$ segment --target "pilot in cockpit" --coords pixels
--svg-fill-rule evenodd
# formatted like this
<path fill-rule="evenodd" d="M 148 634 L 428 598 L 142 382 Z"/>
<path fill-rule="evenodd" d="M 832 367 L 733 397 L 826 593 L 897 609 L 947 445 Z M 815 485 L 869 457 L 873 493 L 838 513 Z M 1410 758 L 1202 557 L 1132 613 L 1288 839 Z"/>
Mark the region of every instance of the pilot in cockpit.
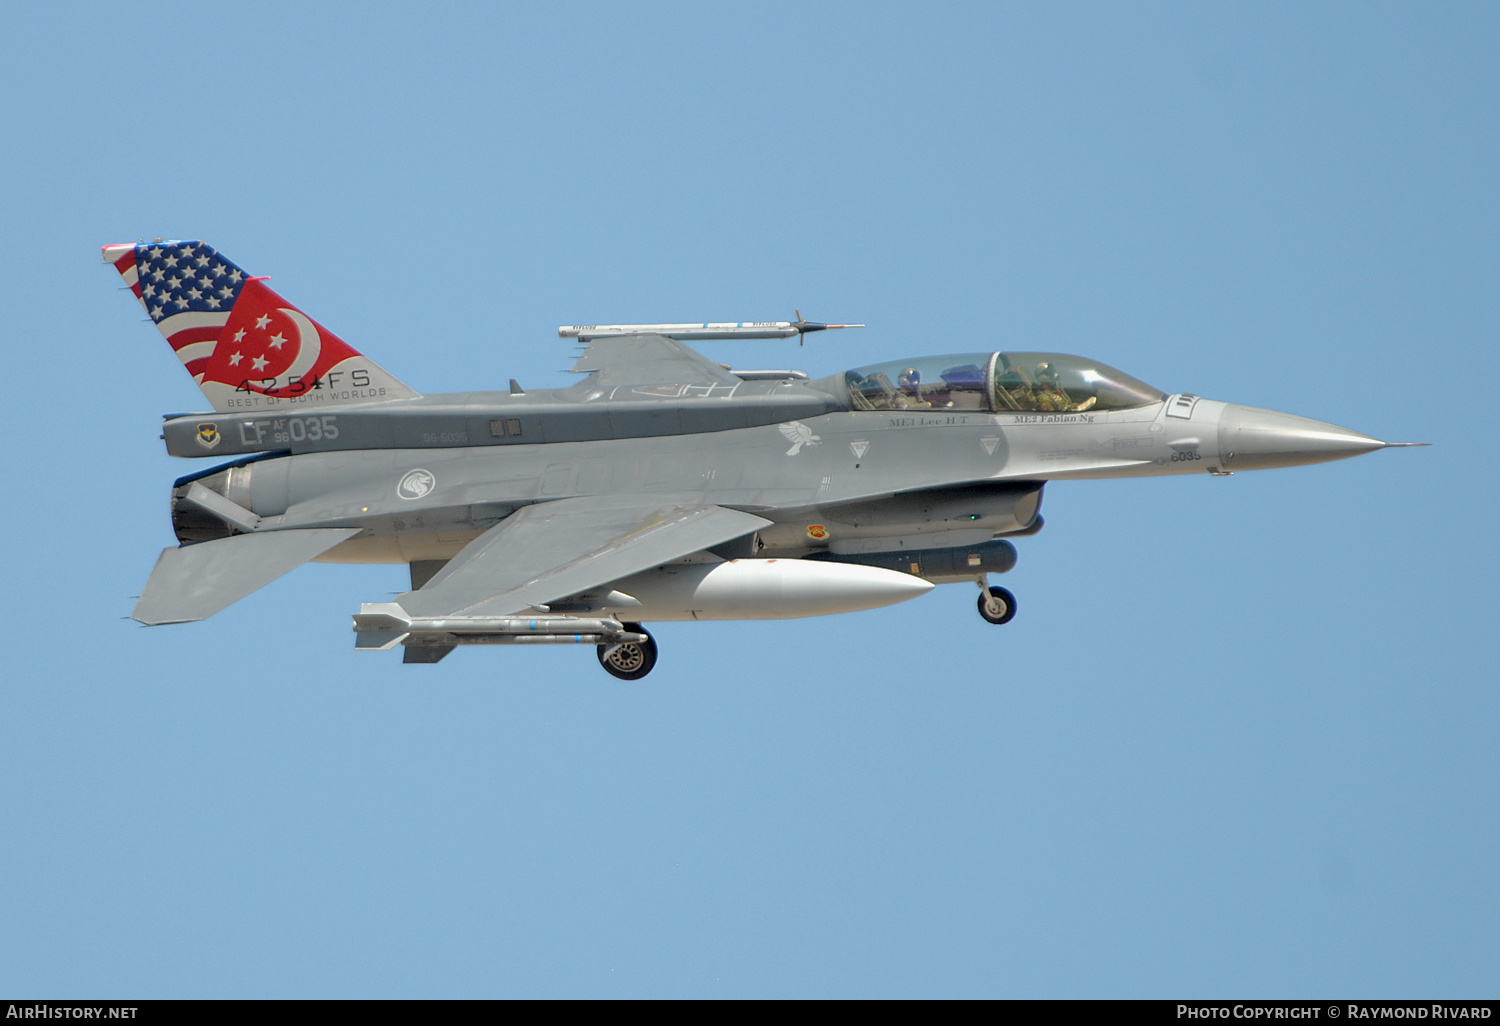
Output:
<path fill-rule="evenodd" d="M 1091 396 L 1080 402 L 1075 402 L 1062 388 L 1057 370 L 1047 361 L 1041 361 L 1036 366 L 1033 377 L 1036 387 L 1033 394 L 1038 409 L 1062 412 L 1079 412 L 1087 410 L 1094 406 L 1097 400 L 1097 396 Z"/>
<path fill-rule="evenodd" d="M 908 367 L 899 372 L 897 384 L 897 391 L 904 401 L 900 404 L 904 408 L 927 407 L 932 403 L 922 401 L 921 386 L 921 372 L 914 367 Z"/>

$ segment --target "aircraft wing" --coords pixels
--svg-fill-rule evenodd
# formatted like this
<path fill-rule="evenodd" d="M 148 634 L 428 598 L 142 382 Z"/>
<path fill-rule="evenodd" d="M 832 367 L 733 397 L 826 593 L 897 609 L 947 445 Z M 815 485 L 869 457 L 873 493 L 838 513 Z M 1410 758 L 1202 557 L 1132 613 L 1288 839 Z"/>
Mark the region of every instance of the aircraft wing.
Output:
<path fill-rule="evenodd" d="M 771 523 L 761 517 L 717 506 L 692 506 L 642 502 L 602 506 L 597 496 L 527 505 L 470 543 L 421 589 L 400 595 L 397 603 L 412 617 L 499 616 L 533 613 L 535 608 L 747 534 Z"/>
<path fill-rule="evenodd" d="M 712 361 L 683 343 L 659 334 L 637 334 L 593 339 L 571 370 L 575 373 L 597 371 L 599 385 L 679 384 L 714 384 L 737 385 L 742 381 L 722 365 Z"/>

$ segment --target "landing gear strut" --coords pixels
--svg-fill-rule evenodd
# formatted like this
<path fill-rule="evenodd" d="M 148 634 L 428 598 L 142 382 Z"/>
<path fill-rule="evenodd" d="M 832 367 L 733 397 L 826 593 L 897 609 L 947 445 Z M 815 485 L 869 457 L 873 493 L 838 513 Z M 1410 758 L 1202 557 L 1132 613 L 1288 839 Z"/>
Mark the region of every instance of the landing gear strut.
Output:
<path fill-rule="evenodd" d="M 988 585 L 984 578 L 979 578 L 981 593 L 977 602 L 980 615 L 988 622 L 997 625 L 1005 624 L 1015 617 L 1017 606 L 1015 596 L 1008 590 L 1002 587 Z"/>
<path fill-rule="evenodd" d="M 627 631 L 645 635 L 645 641 L 605 644 L 597 645 L 598 659 L 603 668 L 612 675 L 623 680 L 637 680 L 643 678 L 652 670 L 657 660 L 657 647 L 651 635 L 642 628 L 640 624 L 624 623 L 623 627 Z"/>

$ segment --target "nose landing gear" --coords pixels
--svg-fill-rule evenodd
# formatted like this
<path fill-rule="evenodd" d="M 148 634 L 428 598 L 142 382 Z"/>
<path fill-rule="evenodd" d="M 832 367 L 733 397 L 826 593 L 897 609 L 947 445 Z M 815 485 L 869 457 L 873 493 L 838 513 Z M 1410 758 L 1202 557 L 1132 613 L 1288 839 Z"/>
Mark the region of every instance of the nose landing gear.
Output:
<path fill-rule="evenodd" d="M 642 628 L 640 624 L 626 623 L 622 626 L 628 631 L 645 635 L 645 642 L 631 642 L 597 645 L 597 655 L 600 663 L 607 672 L 621 680 L 638 680 L 650 673 L 657 660 L 657 647 L 651 635 Z"/>
<path fill-rule="evenodd" d="M 1009 590 L 1002 587 L 988 585 L 986 578 L 980 577 L 978 581 L 981 591 L 978 601 L 978 612 L 987 622 L 997 625 L 1004 625 L 1014 618 L 1017 608 L 1015 596 Z"/>

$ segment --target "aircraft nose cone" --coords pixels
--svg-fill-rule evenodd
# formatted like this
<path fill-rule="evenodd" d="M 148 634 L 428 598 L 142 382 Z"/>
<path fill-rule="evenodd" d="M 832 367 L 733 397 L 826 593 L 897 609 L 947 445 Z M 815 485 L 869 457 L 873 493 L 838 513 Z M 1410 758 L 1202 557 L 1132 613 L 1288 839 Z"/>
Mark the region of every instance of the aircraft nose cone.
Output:
<path fill-rule="evenodd" d="M 1320 463 L 1354 456 L 1384 448 L 1386 443 L 1358 432 L 1331 424 L 1276 411 L 1231 404 L 1222 411 L 1219 426 L 1219 449 L 1222 467 L 1227 470 L 1249 470 Z"/>

